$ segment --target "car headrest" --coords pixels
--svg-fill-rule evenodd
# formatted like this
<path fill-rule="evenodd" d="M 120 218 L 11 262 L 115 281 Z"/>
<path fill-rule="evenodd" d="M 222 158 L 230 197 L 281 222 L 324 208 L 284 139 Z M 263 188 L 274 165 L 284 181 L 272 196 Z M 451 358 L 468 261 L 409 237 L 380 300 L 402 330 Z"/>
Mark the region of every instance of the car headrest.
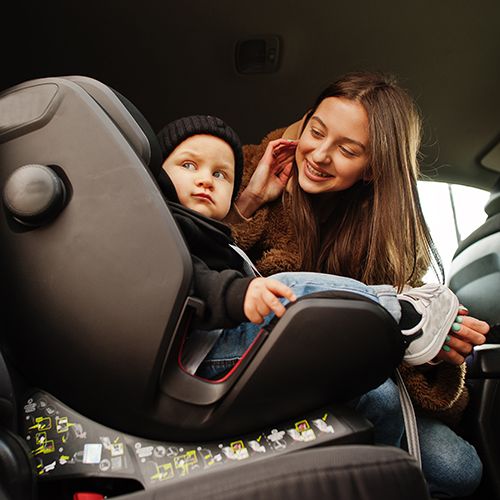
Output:
<path fill-rule="evenodd" d="M 491 194 L 486 204 L 484 209 L 488 216 L 490 217 L 496 214 L 500 213 L 500 177 L 496 182 L 492 189 Z"/>

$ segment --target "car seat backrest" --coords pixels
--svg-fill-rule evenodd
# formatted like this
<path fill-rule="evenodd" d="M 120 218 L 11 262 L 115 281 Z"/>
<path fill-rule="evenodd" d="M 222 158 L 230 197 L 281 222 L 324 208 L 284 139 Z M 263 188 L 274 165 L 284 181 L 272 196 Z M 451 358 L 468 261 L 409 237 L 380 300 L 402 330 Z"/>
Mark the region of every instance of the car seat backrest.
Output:
<path fill-rule="evenodd" d="M 484 210 L 488 216 L 485 222 L 460 243 L 455 253 L 454 258 L 458 256 L 462 252 L 476 242 L 490 235 L 500 231 L 500 178 L 493 187 L 489 199 L 485 205 Z"/>
<path fill-rule="evenodd" d="M 500 308 L 497 303 L 500 295 L 500 178 L 494 186 L 485 207 L 488 218 L 482 225 L 461 242 L 454 256 L 450 271 L 449 286 L 458 296 L 461 301 L 470 309 L 471 313 L 491 323 L 500 322 Z"/>
<path fill-rule="evenodd" d="M 146 392 L 152 378 L 161 368 L 162 356 L 168 349 L 171 336 L 190 287 L 191 261 L 181 235 L 151 174 L 146 168 L 154 159 L 154 145 L 113 92 L 98 82 L 78 77 L 68 78 L 48 78 L 24 83 L 0 94 L 0 186 L 4 191 L 7 181 L 23 167 L 35 164 L 50 168 L 64 185 L 66 199 L 58 216 L 33 227 L 19 222 L 5 206 L 0 215 L 1 307 L 8 326 L 11 347 L 29 370 L 32 378 L 49 390 L 88 383 L 89 376 L 96 381 L 105 379 L 122 390 L 123 394 L 105 394 L 109 398 L 119 401 L 126 393 L 132 406 L 135 399 Z M 92 373 L 74 369 L 65 354 L 76 349 L 80 367 L 93 365 Z M 97 382 L 95 386 L 96 404 L 102 396 Z M 109 360 L 117 360 L 113 367 Z"/>

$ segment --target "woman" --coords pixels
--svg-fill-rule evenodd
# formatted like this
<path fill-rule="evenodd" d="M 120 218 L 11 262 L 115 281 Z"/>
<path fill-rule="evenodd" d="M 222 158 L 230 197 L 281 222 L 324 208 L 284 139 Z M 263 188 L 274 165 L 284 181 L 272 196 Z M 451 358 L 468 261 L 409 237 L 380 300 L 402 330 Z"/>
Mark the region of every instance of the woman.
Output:
<path fill-rule="evenodd" d="M 372 73 L 354 73 L 345 76 L 326 89 L 300 123 L 269 135 L 260 146 L 246 147 L 244 186 L 228 219 L 238 244 L 249 254 L 264 275 L 288 271 L 313 271 L 347 276 L 371 284 L 392 284 L 401 290 L 406 284 L 417 286 L 430 264 L 440 271 L 441 266 L 420 208 L 417 189 L 419 169 L 417 158 L 420 142 L 420 119 L 412 99 L 389 77 Z M 418 420 L 424 472 L 433 496 L 463 496 L 471 493 L 480 481 L 481 464 L 474 449 L 435 417 L 456 423 L 467 402 L 464 358 L 471 352 L 473 345 L 482 343 L 489 328 L 485 323 L 464 315 L 458 316 L 448 340 L 436 360 L 446 363 L 418 368 L 401 365 L 401 371 L 413 400 L 420 413 Z M 402 424 L 388 430 L 393 412 L 400 413 L 396 389 L 391 380 L 360 398 L 358 408 L 375 424 L 377 441 L 399 446 L 403 437 Z"/>

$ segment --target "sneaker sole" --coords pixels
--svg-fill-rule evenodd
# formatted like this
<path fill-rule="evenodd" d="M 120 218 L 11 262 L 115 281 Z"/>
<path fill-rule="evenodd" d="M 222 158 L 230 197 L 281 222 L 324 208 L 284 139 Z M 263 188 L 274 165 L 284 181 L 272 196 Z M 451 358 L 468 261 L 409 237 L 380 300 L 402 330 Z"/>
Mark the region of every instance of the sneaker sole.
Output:
<path fill-rule="evenodd" d="M 430 361 L 439 353 L 450 330 L 458 313 L 459 301 L 457 297 L 453 294 L 452 301 L 452 305 L 448 314 L 445 320 L 445 328 L 443 328 L 443 332 L 440 336 L 436 336 L 431 344 L 428 345 L 426 349 L 410 356 L 404 357 L 403 361 L 409 365 L 414 366 L 421 365 Z"/>

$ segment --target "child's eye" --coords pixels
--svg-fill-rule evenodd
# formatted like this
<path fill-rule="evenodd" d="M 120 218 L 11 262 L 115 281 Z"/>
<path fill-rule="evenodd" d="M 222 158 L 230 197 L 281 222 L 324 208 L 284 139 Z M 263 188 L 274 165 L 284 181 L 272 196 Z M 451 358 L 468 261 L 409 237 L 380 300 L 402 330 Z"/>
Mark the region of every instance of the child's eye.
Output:
<path fill-rule="evenodd" d="M 186 161 L 181 164 L 182 167 L 188 170 L 194 170 L 196 169 L 196 165 L 192 162 L 190 162 Z"/>
<path fill-rule="evenodd" d="M 224 179 L 225 177 L 225 176 L 224 172 L 220 171 L 215 171 L 213 174 L 214 177 L 218 179 Z"/>

